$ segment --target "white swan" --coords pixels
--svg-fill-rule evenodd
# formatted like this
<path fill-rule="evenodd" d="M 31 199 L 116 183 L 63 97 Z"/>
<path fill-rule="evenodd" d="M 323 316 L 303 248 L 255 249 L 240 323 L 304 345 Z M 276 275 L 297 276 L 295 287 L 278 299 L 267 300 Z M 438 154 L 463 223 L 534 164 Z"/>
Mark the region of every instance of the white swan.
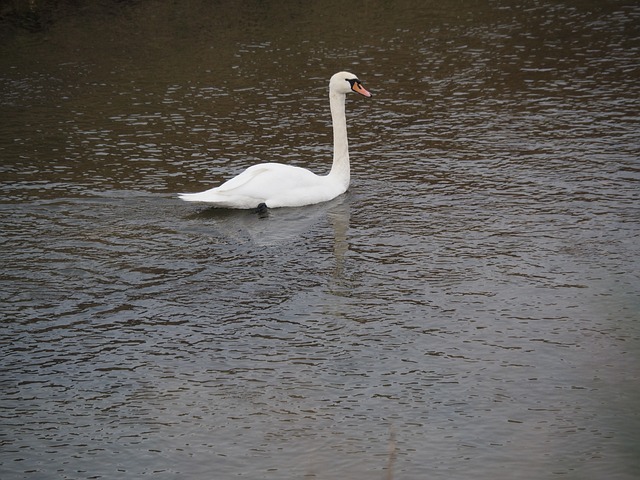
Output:
<path fill-rule="evenodd" d="M 263 163 L 249 167 L 240 174 L 217 187 L 198 193 L 178 195 L 182 200 L 209 203 L 216 207 L 242 209 L 288 207 L 295 207 L 328 201 L 347 191 L 350 181 L 350 170 L 345 109 L 346 94 L 352 91 L 367 97 L 373 96 L 362 85 L 361 81 L 353 74 L 346 72 L 338 72 L 330 78 L 329 93 L 334 142 L 333 163 L 330 173 L 321 177 L 304 168 L 277 163 Z"/>

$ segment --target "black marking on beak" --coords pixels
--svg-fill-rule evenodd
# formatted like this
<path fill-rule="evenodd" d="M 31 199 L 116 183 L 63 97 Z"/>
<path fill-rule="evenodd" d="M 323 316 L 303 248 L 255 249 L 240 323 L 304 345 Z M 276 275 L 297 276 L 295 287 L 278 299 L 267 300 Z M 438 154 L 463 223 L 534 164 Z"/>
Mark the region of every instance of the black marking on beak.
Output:
<path fill-rule="evenodd" d="M 350 84 L 352 89 L 354 88 L 355 84 L 360 85 L 361 85 L 361 81 L 359 79 L 355 78 L 351 79 L 346 79 Z"/>

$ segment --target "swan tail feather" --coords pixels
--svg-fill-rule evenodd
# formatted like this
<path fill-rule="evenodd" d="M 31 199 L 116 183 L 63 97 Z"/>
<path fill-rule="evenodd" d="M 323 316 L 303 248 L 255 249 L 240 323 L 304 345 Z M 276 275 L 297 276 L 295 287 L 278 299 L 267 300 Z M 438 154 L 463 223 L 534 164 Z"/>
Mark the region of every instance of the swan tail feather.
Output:
<path fill-rule="evenodd" d="M 234 196 L 230 197 L 223 193 L 208 191 L 196 193 L 179 194 L 177 197 L 184 201 L 205 203 L 213 207 L 221 208 L 246 209 L 257 208 L 260 203 L 264 203 L 264 200 L 254 198 L 247 196 Z"/>

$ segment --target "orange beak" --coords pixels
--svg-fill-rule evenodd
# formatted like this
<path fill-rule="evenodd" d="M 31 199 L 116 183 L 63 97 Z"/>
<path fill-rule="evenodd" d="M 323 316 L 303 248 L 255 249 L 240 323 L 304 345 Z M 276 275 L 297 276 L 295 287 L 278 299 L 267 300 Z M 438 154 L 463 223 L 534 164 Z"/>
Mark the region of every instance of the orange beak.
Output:
<path fill-rule="evenodd" d="M 357 82 L 353 82 L 352 88 L 352 92 L 353 91 L 366 97 L 372 97 L 372 94 L 364 88 L 360 82 L 356 81 Z"/>

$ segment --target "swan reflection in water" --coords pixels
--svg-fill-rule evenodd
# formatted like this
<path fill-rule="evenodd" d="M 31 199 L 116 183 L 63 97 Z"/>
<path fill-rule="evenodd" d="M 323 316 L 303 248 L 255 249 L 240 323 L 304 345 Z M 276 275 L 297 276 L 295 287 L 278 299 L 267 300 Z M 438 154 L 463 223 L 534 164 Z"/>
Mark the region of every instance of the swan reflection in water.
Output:
<path fill-rule="evenodd" d="M 193 202 L 203 202 L 219 208 L 242 209 L 289 207 L 297 207 L 315 204 L 332 200 L 347 191 L 350 181 L 350 169 L 345 108 L 346 95 L 352 91 L 366 97 L 373 96 L 362 85 L 361 81 L 353 74 L 348 72 L 339 72 L 331 77 L 329 85 L 329 94 L 333 131 L 333 162 L 330 172 L 322 177 L 304 168 L 277 163 L 264 163 L 252 166 L 220 186 L 198 193 L 178 195 L 183 200 Z"/>
<path fill-rule="evenodd" d="M 326 221 L 330 223 L 334 236 L 334 252 L 342 258 L 348 249 L 346 233 L 349 225 L 350 213 L 349 195 L 348 194 L 319 205 L 310 205 L 295 209 L 278 209 L 256 214 L 255 210 L 239 211 L 230 209 L 208 208 L 188 215 L 187 219 L 211 221 L 205 224 L 201 224 L 198 229 L 203 233 L 207 233 L 222 237 L 228 241 L 242 244 L 247 243 L 259 247 L 283 246 L 300 238 Z"/>

